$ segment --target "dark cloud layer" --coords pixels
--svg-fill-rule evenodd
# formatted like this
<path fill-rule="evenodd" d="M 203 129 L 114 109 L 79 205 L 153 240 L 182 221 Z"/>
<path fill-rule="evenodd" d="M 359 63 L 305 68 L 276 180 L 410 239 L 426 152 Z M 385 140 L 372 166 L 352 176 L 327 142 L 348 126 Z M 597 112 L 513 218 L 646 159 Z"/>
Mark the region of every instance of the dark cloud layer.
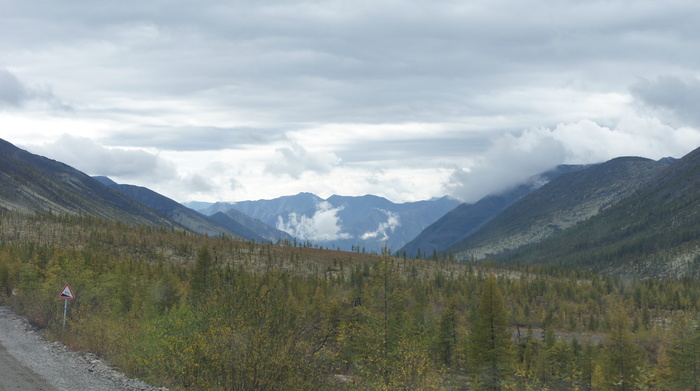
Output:
<path fill-rule="evenodd" d="M 29 97 L 30 94 L 26 87 L 22 84 L 16 76 L 8 71 L 0 69 L 0 105 L 4 105 L 17 107 L 22 105 Z"/>
<path fill-rule="evenodd" d="M 142 128 L 116 133 L 102 139 L 101 141 L 108 145 L 123 146 L 135 146 L 174 151 L 213 151 L 229 149 L 237 149 L 252 145 L 263 145 L 285 140 L 285 132 L 280 129 L 265 129 L 249 127 L 238 127 L 226 128 L 211 126 L 144 126 Z"/>
<path fill-rule="evenodd" d="M 679 77 L 666 75 L 651 80 L 645 79 L 640 81 L 632 86 L 631 90 L 636 98 L 648 106 L 655 109 L 659 109 L 669 114 L 675 119 L 683 124 L 700 128 L 700 80 L 696 78 L 692 78 L 685 80 Z"/>
<path fill-rule="evenodd" d="M 17 108 L 21 107 L 30 102 L 34 101 L 48 104 L 50 108 L 61 110 L 71 110 L 72 108 L 59 100 L 53 93 L 50 87 L 46 86 L 42 86 L 32 87 L 28 86 L 23 82 L 13 73 L 5 69 L 0 69 L 0 109 L 4 106 Z"/>
<path fill-rule="evenodd" d="M 684 154 L 699 141 L 700 113 L 696 108 L 700 95 L 700 2 L 688 0 L 657 1 L 641 0 L 525 2 L 514 0 L 456 2 L 424 0 L 235 1 L 131 0 L 110 3 L 8 0 L 0 13 L 0 113 L 8 133 L 50 141 L 44 149 L 47 155 L 83 166 L 90 172 L 164 184 L 181 180 L 182 186 L 198 194 L 216 190 L 226 194 L 250 190 L 252 186 L 269 186 L 268 192 L 332 189 L 348 194 L 383 191 L 400 195 L 418 191 L 437 196 L 443 190 L 467 200 L 504 189 L 525 176 L 561 163 L 592 163 L 621 154 Z M 222 170 L 207 170 L 207 163 L 216 163 Z M 173 185 L 172 192 L 186 193 Z"/>

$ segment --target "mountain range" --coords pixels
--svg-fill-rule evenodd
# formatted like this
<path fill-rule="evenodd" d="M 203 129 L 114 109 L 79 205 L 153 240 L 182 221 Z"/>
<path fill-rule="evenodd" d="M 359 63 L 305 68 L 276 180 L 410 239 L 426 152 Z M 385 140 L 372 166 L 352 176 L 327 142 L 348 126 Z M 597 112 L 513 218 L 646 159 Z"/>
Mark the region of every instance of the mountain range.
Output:
<path fill-rule="evenodd" d="M 406 256 L 436 254 L 445 257 L 450 253 L 456 260 L 471 261 L 492 258 L 499 262 L 517 262 L 523 264 L 548 264 L 642 277 L 700 275 L 700 148 L 679 159 L 667 158 L 656 161 L 637 157 L 622 157 L 590 166 L 563 166 L 530 179 L 504 193 L 490 195 L 472 204 L 465 204 L 449 197 L 400 204 L 372 195 L 357 197 L 334 196 L 324 199 L 308 192 L 269 200 L 189 204 L 202 209 L 200 213 L 144 187 L 118 184 L 105 177 L 93 178 L 60 162 L 32 154 L 0 139 L 0 210 L 28 213 L 84 216 L 121 221 L 127 224 L 182 229 L 208 235 L 231 235 L 257 241 L 276 242 L 299 241 L 355 251 L 380 251 L 388 248 Z"/>
<path fill-rule="evenodd" d="M 260 220 L 299 239 L 331 248 L 346 250 L 373 252 L 380 252 L 384 249 L 396 249 L 401 247 L 429 225 L 459 204 L 458 200 L 448 197 L 416 202 L 394 203 L 384 198 L 372 195 L 352 197 L 335 195 L 325 199 L 310 193 L 302 193 L 269 200 L 245 201 L 230 203 L 220 202 L 209 205 L 199 211 L 207 216 L 215 213 L 236 211 Z"/>
<path fill-rule="evenodd" d="M 31 213 L 45 214 L 50 213 L 70 215 L 88 215 L 110 220 L 118 220 L 131 225 L 174 226 L 173 222 L 149 208 L 121 194 L 114 192 L 91 177 L 60 162 L 35 155 L 18 148 L 4 140 L 0 139 L 0 209 Z"/>
<path fill-rule="evenodd" d="M 224 213 L 219 212 L 211 216 L 205 216 L 175 201 L 144 187 L 124 184 L 118 184 L 105 176 L 96 176 L 96 180 L 113 190 L 152 209 L 177 224 L 198 233 L 216 236 L 224 234 L 232 235 L 263 242 L 274 242 L 293 239 L 288 234 L 270 227 L 258 220 L 235 211 Z"/>
<path fill-rule="evenodd" d="M 94 178 L 63 163 L 27 152 L 0 138 L 0 209 L 28 213 L 91 216 L 107 220 L 120 221 L 130 225 L 161 226 L 171 229 L 187 229 L 201 234 L 214 235 L 225 234 L 242 238 L 263 241 L 274 241 L 290 238 L 285 233 L 272 231 L 264 224 L 246 216 L 218 216 L 210 218 L 193 211 L 168 198 L 146 188 L 128 185 L 120 185 L 105 177 Z M 265 230 L 255 230 L 261 225 L 265 226 Z"/>

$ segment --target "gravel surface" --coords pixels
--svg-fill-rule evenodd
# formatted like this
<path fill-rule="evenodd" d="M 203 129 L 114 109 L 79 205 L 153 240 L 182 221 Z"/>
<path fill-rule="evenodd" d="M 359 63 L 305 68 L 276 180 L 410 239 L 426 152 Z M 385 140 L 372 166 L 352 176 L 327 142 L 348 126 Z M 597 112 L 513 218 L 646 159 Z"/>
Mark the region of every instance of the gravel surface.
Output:
<path fill-rule="evenodd" d="M 89 353 L 71 351 L 61 344 L 48 342 L 22 317 L 15 315 L 8 307 L 0 306 L 0 391 L 20 390 L 27 391 L 39 390 L 44 391 L 102 390 L 109 391 L 123 390 L 128 391 L 162 391 L 168 389 L 152 387 L 136 379 L 130 379 L 120 372 L 109 367 L 93 354 Z"/>

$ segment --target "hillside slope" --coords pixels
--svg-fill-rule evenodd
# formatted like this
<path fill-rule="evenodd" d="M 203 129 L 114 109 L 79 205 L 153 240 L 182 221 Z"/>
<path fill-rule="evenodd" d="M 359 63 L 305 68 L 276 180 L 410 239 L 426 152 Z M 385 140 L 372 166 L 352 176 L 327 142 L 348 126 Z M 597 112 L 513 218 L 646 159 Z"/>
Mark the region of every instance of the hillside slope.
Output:
<path fill-rule="evenodd" d="M 110 189 L 91 177 L 65 164 L 40 156 L 32 154 L 0 139 L 0 209 L 42 214 L 88 215 L 110 220 L 117 220 L 132 225 L 156 225 L 169 227 L 173 225 L 169 220 L 141 204 Z"/>
<path fill-rule="evenodd" d="M 500 254 L 529 244 L 538 242 L 557 232 L 564 230 L 595 215 L 631 194 L 664 168 L 669 167 L 667 162 L 634 157 L 621 157 L 583 170 L 562 175 L 514 203 L 472 235 L 457 243 L 450 248 L 460 259 L 482 259 L 487 256 Z"/>
<path fill-rule="evenodd" d="M 594 217 L 554 236 L 543 242 L 523 249 L 511 255 L 506 259 L 532 263 L 550 263 L 572 267 L 590 268 L 620 275 L 632 275 L 657 278 L 668 276 L 700 276 L 700 148 L 696 150 L 659 172 L 633 194 Z"/>
<path fill-rule="evenodd" d="M 440 252 L 469 236 L 513 203 L 525 195 L 533 191 L 542 185 L 565 173 L 581 170 L 588 166 L 576 165 L 561 165 L 561 166 L 530 179 L 526 183 L 519 185 L 512 189 L 499 194 L 487 196 L 473 204 L 462 203 L 426 228 L 421 233 L 399 250 L 399 253 L 406 252 L 407 256 L 414 257 L 420 252 L 429 255 L 435 251 Z"/>

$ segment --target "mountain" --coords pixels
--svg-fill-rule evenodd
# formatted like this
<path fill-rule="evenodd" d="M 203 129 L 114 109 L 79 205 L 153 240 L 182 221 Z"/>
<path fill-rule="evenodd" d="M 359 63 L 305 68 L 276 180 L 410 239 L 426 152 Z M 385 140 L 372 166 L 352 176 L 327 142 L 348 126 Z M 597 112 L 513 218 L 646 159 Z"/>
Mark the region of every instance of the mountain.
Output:
<path fill-rule="evenodd" d="M 528 244 L 538 242 L 554 233 L 568 228 L 593 216 L 631 194 L 664 168 L 668 167 L 668 163 L 633 157 L 621 157 L 583 170 L 562 175 L 515 202 L 476 232 L 450 247 L 458 258 L 467 259 L 472 258 L 477 259 L 515 249 Z"/>
<path fill-rule="evenodd" d="M 521 249 L 504 259 L 529 263 L 551 263 L 570 267 L 587 268 L 616 274 L 658 278 L 669 276 L 700 276 L 700 149 L 697 149 L 660 171 L 632 194 L 593 217 L 538 243 Z"/>
<path fill-rule="evenodd" d="M 205 209 L 199 211 L 206 215 L 211 215 L 217 212 L 225 212 L 233 208 L 247 215 L 258 219 L 272 226 L 276 226 L 278 217 L 289 213 L 306 214 L 315 211 L 317 205 L 325 200 L 311 193 L 300 193 L 296 195 L 284 196 L 269 200 L 243 201 L 230 203 L 226 202 L 218 202 Z"/>
<path fill-rule="evenodd" d="M 271 200 L 246 201 L 231 203 L 216 203 L 200 212 L 207 214 L 212 214 L 233 209 L 260 220 L 301 240 L 346 250 L 360 250 L 380 252 L 382 248 L 399 248 L 433 222 L 460 203 L 456 200 L 446 197 L 425 201 L 396 204 L 384 198 L 371 195 L 352 197 L 334 195 L 325 200 L 311 193 L 301 193 L 296 195 L 280 197 Z"/>
<path fill-rule="evenodd" d="M 118 184 L 106 177 L 94 177 L 102 183 L 124 195 L 145 205 L 184 227 L 195 232 L 214 236 L 226 234 L 258 241 L 274 241 L 289 239 L 288 235 L 265 224 L 258 220 L 251 218 L 235 210 L 228 214 L 218 213 L 212 216 L 206 216 L 156 192 L 144 187 L 124 184 Z"/>
<path fill-rule="evenodd" d="M 563 174 L 584 169 L 589 166 L 577 165 L 561 165 L 554 169 L 529 179 L 526 183 L 517 186 L 501 194 L 491 195 L 485 197 L 473 204 L 462 203 L 429 226 L 399 250 L 399 254 L 405 252 L 410 257 L 416 257 L 420 253 L 429 255 L 435 251 L 440 252 L 472 234 L 482 226 L 500 213 L 507 207 L 525 195 L 533 191 L 546 183 Z"/>
<path fill-rule="evenodd" d="M 172 222 L 144 205 L 108 188 L 93 178 L 65 164 L 23 150 L 0 138 L 0 209 L 42 214 L 51 213 L 73 215 L 88 215 L 110 220 L 117 220 L 132 225 L 173 226 Z"/>
<path fill-rule="evenodd" d="M 250 239 L 275 243 L 281 241 L 293 241 L 293 237 L 287 233 L 277 229 L 259 220 L 246 215 L 243 213 L 234 209 L 230 209 L 225 212 L 218 212 L 211 216 L 210 219 L 226 227 L 232 228 L 237 227 L 243 227 L 235 229 L 241 230 L 243 228 L 252 232 L 255 236 L 251 236 Z M 257 237 L 260 239 L 255 239 Z"/>

